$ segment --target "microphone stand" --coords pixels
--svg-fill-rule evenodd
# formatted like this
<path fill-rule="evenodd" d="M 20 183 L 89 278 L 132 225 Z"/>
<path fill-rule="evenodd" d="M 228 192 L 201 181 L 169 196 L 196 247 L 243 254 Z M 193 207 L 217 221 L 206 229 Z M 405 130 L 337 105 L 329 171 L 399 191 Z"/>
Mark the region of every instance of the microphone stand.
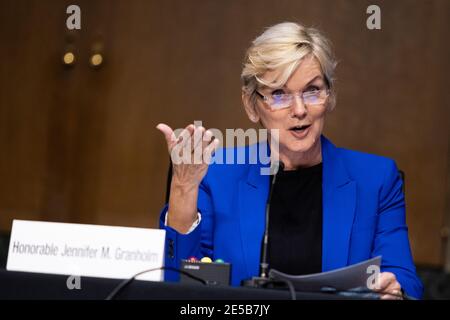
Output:
<path fill-rule="evenodd" d="M 280 161 L 275 163 L 274 167 L 274 171 L 273 178 L 270 185 L 269 190 L 269 194 L 268 199 L 266 203 L 265 214 L 265 229 L 262 242 L 261 250 L 260 273 L 258 277 L 254 277 L 250 279 L 244 280 L 242 282 L 242 286 L 248 287 L 252 287 L 257 288 L 266 287 L 268 283 L 273 282 L 268 276 L 269 267 L 267 253 L 268 249 L 269 237 L 269 226 L 270 206 L 272 198 L 273 191 L 276 181 L 279 172 L 284 170 L 284 164 Z"/>

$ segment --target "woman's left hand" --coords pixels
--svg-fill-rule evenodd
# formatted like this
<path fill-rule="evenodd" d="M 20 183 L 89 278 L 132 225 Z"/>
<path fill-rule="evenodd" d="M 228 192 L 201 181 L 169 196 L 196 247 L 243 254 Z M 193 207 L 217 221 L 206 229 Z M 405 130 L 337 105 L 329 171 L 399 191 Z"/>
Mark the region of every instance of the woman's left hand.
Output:
<path fill-rule="evenodd" d="M 403 300 L 402 295 L 401 286 L 399 282 L 397 281 L 396 277 L 393 273 L 389 272 L 384 272 L 380 274 L 378 281 L 378 286 L 373 290 L 381 294 L 381 299 L 386 300 Z"/>

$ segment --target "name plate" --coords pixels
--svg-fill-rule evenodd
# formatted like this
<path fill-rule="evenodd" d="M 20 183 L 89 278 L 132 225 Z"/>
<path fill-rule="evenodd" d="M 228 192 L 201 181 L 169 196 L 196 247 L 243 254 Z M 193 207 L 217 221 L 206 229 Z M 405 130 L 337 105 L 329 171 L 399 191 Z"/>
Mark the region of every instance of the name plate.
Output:
<path fill-rule="evenodd" d="M 13 220 L 6 270 L 69 275 L 121 279 L 125 279 L 145 270 L 162 267 L 164 259 L 165 230 L 80 224 Z M 135 279 L 154 281 L 163 281 L 163 270 L 156 270 L 140 275 Z"/>

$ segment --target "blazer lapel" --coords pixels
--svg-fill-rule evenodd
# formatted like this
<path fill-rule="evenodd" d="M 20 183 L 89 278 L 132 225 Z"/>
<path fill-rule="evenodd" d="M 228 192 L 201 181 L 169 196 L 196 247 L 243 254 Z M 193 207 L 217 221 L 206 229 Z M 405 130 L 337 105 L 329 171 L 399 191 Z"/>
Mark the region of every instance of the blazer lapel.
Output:
<path fill-rule="evenodd" d="M 322 135 L 323 180 L 322 184 L 323 198 L 323 229 L 322 252 L 322 270 L 326 271 L 346 266 L 348 261 L 350 238 L 355 212 L 356 192 L 356 184 L 349 176 L 336 147 Z M 269 176 L 261 174 L 261 168 L 270 166 L 258 164 L 248 165 L 248 175 L 238 182 L 239 195 L 237 212 L 239 216 L 239 222 L 242 248 L 248 277 L 258 274 L 262 239 L 265 221 L 265 208 L 269 186 Z"/>
<path fill-rule="evenodd" d="M 322 254 L 322 270 L 326 271 L 346 266 L 348 263 L 351 229 L 354 221 L 356 196 L 356 184 L 349 176 L 347 171 L 339 155 L 338 149 L 328 140 L 322 136 L 323 179 L 323 231 Z"/>
<path fill-rule="evenodd" d="M 242 249 L 244 257 L 248 278 L 259 273 L 259 266 L 262 240 L 265 224 L 265 207 L 268 194 L 269 184 L 269 175 L 261 175 L 261 169 L 269 167 L 271 164 L 263 165 L 259 163 L 248 165 L 248 175 L 238 182 L 239 195 L 237 212 L 239 216 L 240 230 Z M 256 152 L 257 148 L 249 148 L 249 153 Z"/>

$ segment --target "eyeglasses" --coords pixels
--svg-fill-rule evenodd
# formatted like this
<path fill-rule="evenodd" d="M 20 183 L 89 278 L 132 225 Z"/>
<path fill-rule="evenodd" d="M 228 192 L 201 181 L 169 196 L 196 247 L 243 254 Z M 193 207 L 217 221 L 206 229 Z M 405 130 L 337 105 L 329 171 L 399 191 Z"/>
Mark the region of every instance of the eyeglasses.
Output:
<path fill-rule="evenodd" d="M 278 110 L 291 107 L 293 103 L 295 97 L 301 98 L 304 105 L 309 106 L 318 105 L 322 105 L 326 100 L 330 93 L 330 89 L 318 89 L 320 90 L 315 90 L 297 93 L 295 94 L 277 93 L 273 93 L 269 96 L 266 96 L 257 91 L 255 91 L 258 96 L 263 99 L 266 104 L 273 110 Z"/>

